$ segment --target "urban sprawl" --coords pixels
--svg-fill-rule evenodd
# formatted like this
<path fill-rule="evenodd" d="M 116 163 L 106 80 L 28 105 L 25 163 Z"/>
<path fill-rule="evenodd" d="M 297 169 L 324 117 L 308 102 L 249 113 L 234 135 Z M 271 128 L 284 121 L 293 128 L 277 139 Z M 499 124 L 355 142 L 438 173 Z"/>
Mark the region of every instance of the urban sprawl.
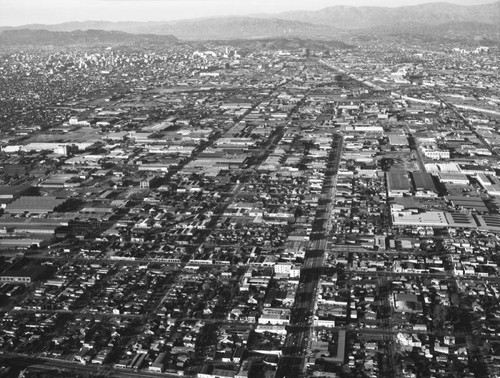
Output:
<path fill-rule="evenodd" d="M 187 45 L 169 47 L 123 46 L 2 51 L 0 62 L 0 358 L 4 372 L 12 369 L 7 360 L 27 367 L 23 376 L 87 376 L 144 377 L 181 376 L 205 378 L 232 377 L 492 377 L 500 375 L 500 79 L 498 50 L 479 46 L 419 46 L 402 48 L 391 44 L 331 51 L 287 50 L 253 51 L 214 41 L 200 49 Z"/>

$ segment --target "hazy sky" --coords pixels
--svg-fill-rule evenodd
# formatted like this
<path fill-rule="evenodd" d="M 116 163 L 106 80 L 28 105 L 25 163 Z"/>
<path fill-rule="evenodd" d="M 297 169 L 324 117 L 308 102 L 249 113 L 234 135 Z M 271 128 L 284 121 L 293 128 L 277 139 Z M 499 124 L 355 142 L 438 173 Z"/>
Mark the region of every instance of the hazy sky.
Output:
<path fill-rule="evenodd" d="M 0 0 L 0 26 L 12 26 L 33 23 L 46 23 L 50 24 L 68 21 L 102 20 L 117 21 L 157 21 L 204 17 L 223 15 L 245 15 L 257 13 L 274 13 L 291 10 L 317 10 L 328 6 L 341 5 L 400 6 L 430 2 L 434 0 Z M 449 0 L 449 2 L 465 5 L 471 5 L 494 2 L 496 0 Z"/>

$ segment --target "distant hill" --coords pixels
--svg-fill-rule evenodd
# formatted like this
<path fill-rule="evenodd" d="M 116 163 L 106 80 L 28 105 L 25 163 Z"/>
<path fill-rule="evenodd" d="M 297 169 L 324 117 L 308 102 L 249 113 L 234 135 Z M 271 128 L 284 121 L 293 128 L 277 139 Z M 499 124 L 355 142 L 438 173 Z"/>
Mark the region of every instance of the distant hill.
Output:
<path fill-rule="evenodd" d="M 352 30 L 347 40 L 351 43 L 358 41 L 374 41 L 382 39 L 387 40 L 391 39 L 395 42 L 422 42 L 437 43 L 446 41 L 451 42 L 469 42 L 492 47 L 500 45 L 500 27 L 495 25 L 476 22 L 452 22 L 439 25 L 428 25 L 417 23 L 396 24 L 384 26 L 377 26 L 365 29 Z"/>
<path fill-rule="evenodd" d="M 0 27 L 0 31 L 5 30 L 16 30 L 20 29 L 39 30 L 69 32 L 81 30 L 83 31 L 88 30 L 95 30 L 116 31 L 129 32 L 135 34 L 150 34 L 146 32 L 138 32 L 146 25 L 154 26 L 156 24 L 162 24 L 165 22 L 127 22 L 129 21 L 122 22 L 100 21 L 72 21 L 56 24 L 28 24 L 15 27 Z"/>
<path fill-rule="evenodd" d="M 7 30 L 0 33 L 0 45 L 9 46 L 34 45 L 38 46 L 55 45 L 59 46 L 70 45 L 97 45 L 102 44 L 107 45 L 120 44 L 149 43 L 160 44 L 168 46 L 178 44 L 188 43 L 198 48 L 211 48 L 209 45 L 215 41 L 225 41 L 223 40 L 189 41 L 181 42 L 175 37 L 167 35 L 139 34 L 134 34 L 112 31 L 93 30 L 66 32 L 58 32 L 42 30 L 32 30 L 22 29 L 20 30 Z M 256 50 L 297 50 L 307 48 L 315 50 L 343 49 L 352 48 L 352 46 L 340 41 L 334 40 L 324 40 L 302 39 L 294 37 L 287 38 L 283 37 L 276 38 L 248 39 L 231 39 L 231 44 L 241 49 Z"/>
<path fill-rule="evenodd" d="M 22 29 L 18 30 L 5 30 L 0 33 L 0 45 L 37 45 L 41 46 L 48 45 L 85 45 L 108 44 L 154 43 L 159 43 L 168 45 L 177 44 L 179 40 L 173 36 L 161 35 L 142 35 L 132 34 L 116 31 L 90 30 L 81 31 L 61 32 L 42 30 L 35 30 Z"/>
<path fill-rule="evenodd" d="M 110 31 L 118 31 L 135 34 L 174 35 L 179 39 L 190 40 L 204 40 L 217 39 L 221 40 L 255 38 L 291 37 L 314 38 L 328 38 L 334 31 L 332 27 L 321 25 L 315 25 L 298 21 L 269 18 L 264 19 L 249 17 L 221 17 L 217 18 L 198 19 L 166 22 L 116 22 L 94 21 L 67 23 L 52 25 L 27 25 L 17 28 L 2 28 L 6 30 L 18 29 L 45 30 L 56 32 L 96 29 Z"/>
<path fill-rule="evenodd" d="M 285 20 L 301 21 L 317 25 L 323 24 L 343 29 L 364 29 L 378 26 L 401 25 L 408 23 L 415 23 L 429 25 L 435 25 L 465 22 L 479 22 L 485 24 L 500 25 L 500 0 L 495 3 L 471 6 L 464 6 L 443 2 L 416 5 L 391 8 L 387 7 L 376 7 L 366 6 L 362 7 L 346 6 L 334 6 L 315 11 L 286 12 L 273 16 Z"/>
<path fill-rule="evenodd" d="M 426 40 L 440 37 L 440 33 L 444 33 L 444 38 L 474 40 L 484 39 L 494 41 L 500 41 L 500 1 L 491 4 L 464 6 L 442 2 L 392 8 L 380 7 L 333 6 L 316 11 L 289 12 L 277 14 L 263 14 L 250 17 L 220 17 L 162 22 L 116 22 L 98 21 L 72 22 L 53 25 L 27 25 L 20 27 L 5 27 L 0 30 L 26 29 L 59 32 L 73 32 L 79 30 L 92 30 L 115 31 L 144 35 L 166 35 L 174 36 L 182 40 L 215 40 L 285 38 L 317 39 L 326 40 L 339 39 L 346 40 L 351 36 L 365 33 L 368 38 L 377 36 L 372 35 L 377 32 L 380 37 L 401 33 Z M 120 38 L 118 35 L 111 38 Z"/>
<path fill-rule="evenodd" d="M 214 18 L 191 20 L 186 20 L 147 27 L 150 31 L 156 34 L 172 34 L 181 39 L 190 40 L 205 39 L 203 40 L 216 39 L 224 40 L 235 39 L 244 39 L 286 37 L 317 38 L 326 38 L 332 34 L 332 28 L 324 25 L 315 25 L 298 21 L 288 20 L 283 20 L 274 18 L 264 19 L 248 17 L 222 17 L 220 18 Z"/>
<path fill-rule="evenodd" d="M 349 49 L 355 47 L 341 41 L 335 40 L 318 40 L 280 37 L 278 38 L 250 39 L 235 39 L 230 41 L 231 45 L 243 50 L 255 51 L 256 50 L 301 50 L 306 48 L 317 51 L 324 51 L 334 49 Z M 192 45 L 200 49 L 209 48 L 209 45 L 212 41 L 203 42 L 202 40 L 198 42 L 191 42 Z"/>

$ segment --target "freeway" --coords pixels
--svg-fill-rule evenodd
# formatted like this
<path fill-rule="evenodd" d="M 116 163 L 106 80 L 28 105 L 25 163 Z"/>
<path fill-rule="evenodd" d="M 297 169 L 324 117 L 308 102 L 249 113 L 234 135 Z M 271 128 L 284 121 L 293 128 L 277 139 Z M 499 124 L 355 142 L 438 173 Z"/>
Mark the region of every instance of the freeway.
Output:
<path fill-rule="evenodd" d="M 456 106 L 448 102 L 435 93 L 434 92 L 434 96 L 440 100 L 446 107 L 453 111 L 454 114 L 463 121 L 466 126 L 467 126 L 486 147 L 492 154 L 492 155 L 496 157 L 500 157 L 496 150 L 493 147 L 484 137 L 484 136 L 477 131 L 470 122 L 457 108 Z"/>

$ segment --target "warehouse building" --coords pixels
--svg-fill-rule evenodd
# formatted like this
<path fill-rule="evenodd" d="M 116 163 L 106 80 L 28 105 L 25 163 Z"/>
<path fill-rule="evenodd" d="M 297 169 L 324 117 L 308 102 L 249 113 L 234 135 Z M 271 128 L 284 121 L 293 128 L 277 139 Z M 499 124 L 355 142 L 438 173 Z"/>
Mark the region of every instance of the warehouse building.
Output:
<path fill-rule="evenodd" d="M 438 191 L 434 182 L 432 175 L 428 173 L 422 172 L 411 172 L 412 180 L 412 184 L 413 182 L 415 196 L 422 197 L 438 197 Z"/>
<path fill-rule="evenodd" d="M 25 196 L 19 198 L 6 206 L 5 213 L 16 214 L 30 213 L 35 214 L 43 214 L 53 212 L 55 208 L 56 208 L 66 202 L 66 199 L 59 199 L 55 197 L 49 197 Z"/>
<path fill-rule="evenodd" d="M 411 194 L 411 186 L 410 181 L 406 172 L 387 172 L 386 175 L 388 197 L 401 197 L 406 194 L 408 195 Z"/>

